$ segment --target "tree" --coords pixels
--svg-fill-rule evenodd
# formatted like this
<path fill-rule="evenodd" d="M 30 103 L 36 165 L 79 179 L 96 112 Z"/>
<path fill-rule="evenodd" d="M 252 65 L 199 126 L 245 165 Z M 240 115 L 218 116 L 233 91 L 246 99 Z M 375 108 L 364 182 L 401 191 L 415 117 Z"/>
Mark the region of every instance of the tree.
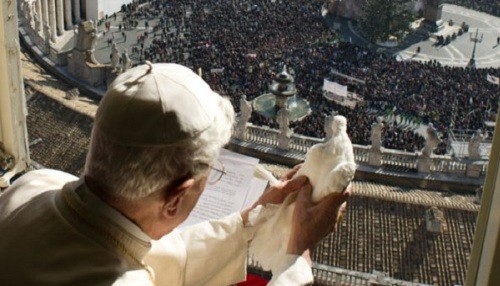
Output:
<path fill-rule="evenodd" d="M 367 0 L 367 1 L 363 8 L 361 16 L 359 20 L 359 26 L 361 30 L 368 39 L 373 42 L 378 41 L 387 41 L 391 35 L 396 36 L 399 38 L 406 32 L 410 30 L 409 25 L 413 17 L 411 13 L 404 8 L 402 0 Z"/>

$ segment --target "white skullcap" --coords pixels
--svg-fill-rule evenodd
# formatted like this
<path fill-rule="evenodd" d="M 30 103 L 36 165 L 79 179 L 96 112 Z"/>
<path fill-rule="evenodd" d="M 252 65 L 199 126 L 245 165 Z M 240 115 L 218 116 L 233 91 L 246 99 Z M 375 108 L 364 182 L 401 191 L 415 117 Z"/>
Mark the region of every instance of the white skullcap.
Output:
<path fill-rule="evenodd" d="M 167 145 L 180 142 L 196 136 L 204 131 L 213 123 L 222 98 L 210 88 L 206 82 L 189 68 L 174 63 L 162 63 L 154 64 L 148 63 L 129 70 L 118 76 L 109 87 L 106 95 L 102 98 L 95 117 L 95 126 L 109 139 L 120 145 L 142 147 Z"/>

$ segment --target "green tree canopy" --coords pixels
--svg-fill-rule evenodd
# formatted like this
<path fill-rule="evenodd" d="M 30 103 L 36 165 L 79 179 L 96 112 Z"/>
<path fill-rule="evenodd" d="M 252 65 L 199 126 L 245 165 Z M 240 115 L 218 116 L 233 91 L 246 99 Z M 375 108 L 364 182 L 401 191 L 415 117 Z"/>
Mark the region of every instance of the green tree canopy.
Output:
<path fill-rule="evenodd" d="M 391 35 L 400 37 L 405 32 L 409 31 L 409 25 L 413 18 L 411 13 L 404 9 L 403 2 L 402 0 L 367 0 L 359 20 L 359 26 L 361 30 L 368 39 L 373 42 L 380 40 L 381 41 L 387 41 Z"/>

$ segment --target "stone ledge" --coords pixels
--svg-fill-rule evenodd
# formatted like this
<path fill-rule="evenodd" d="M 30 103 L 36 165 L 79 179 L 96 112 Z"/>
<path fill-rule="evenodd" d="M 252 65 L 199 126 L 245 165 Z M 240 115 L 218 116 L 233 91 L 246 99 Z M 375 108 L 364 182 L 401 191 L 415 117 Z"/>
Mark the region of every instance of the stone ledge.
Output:
<path fill-rule="evenodd" d="M 474 193 L 477 188 L 483 184 L 484 178 L 469 178 L 462 176 L 452 174 L 432 173 L 419 173 L 413 170 L 408 170 L 394 171 L 383 167 L 375 167 L 359 164 L 355 176 L 356 180 L 362 180 L 380 182 L 390 185 L 406 187 L 415 187 L 443 191 L 451 191 L 461 193 Z M 230 150 L 250 156 L 260 158 L 261 162 L 278 164 L 290 167 L 303 162 L 305 158 L 305 154 L 295 151 L 288 151 L 269 146 L 262 145 L 251 142 L 246 142 L 232 138 L 227 148 Z"/>
<path fill-rule="evenodd" d="M 105 90 L 95 87 L 89 85 L 81 82 L 77 79 L 71 76 L 68 72 L 67 67 L 59 67 L 36 46 L 32 45 L 33 41 L 26 31 L 24 27 L 19 27 L 19 34 L 20 42 L 23 47 L 30 55 L 34 57 L 37 63 L 41 65 L 51 73 L 51 74 L 69 84 L 70 85 L 77 87 L 82 90 L 90 97 L 95 100 L 100 100 L 104 94 Z"/>

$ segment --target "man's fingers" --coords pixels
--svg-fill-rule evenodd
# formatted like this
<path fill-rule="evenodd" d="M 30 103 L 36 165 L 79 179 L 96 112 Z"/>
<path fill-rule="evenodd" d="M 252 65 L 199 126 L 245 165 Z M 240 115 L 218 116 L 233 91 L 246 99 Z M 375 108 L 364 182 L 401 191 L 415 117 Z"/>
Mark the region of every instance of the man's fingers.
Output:
<path fill-rule="evenodd" d="M 350 192 L 344 192 L 340 193 L 331 194 L 321 200 L 315 207 L 317 213 L 322 213 L 331 223 L 332 230 L 339 218 L 340 209 L 341 209 L 343 205 L 345 209 L 345 203 L 347 199 L 350 195 Z"/>
<path fill-rule="evenodd" d="M 336 193 L 330 194 L 321 200 L 317 205 L 321 207 L 332 208 L 338 209 L 347 199 L 350 196 L 351 192 L 349 191 L 345 191 L 341 193 Z"/>
<path fill-rule="evenodd" d="M 347 209 L 347 202 L 344 202 L 340 207 L 338 213 L 336 224 L 340 223 L 344 217 Z"/>
<path fill-rule="evenodd" d="M 347 202 L 345 202 L 340 206 L 339 211 L 339 213 L 344 214 L 345 214 L 345 213 L 347 209 Z"/>
<path fill-rule="evenodd" d="M 293 177 L 298 171 L 302 165 L 303 164 L 297 164 L 299 165 L 295 165 L 293 168 L 280 178 L 280 180 L 285 181 L 292 179 Z"/>
<path fill-rule="evenodd" d="M 304 176 L 300 176 L 286 182 L 283 188 L 283 191 L 286 193 L 291 193 L 299 189 L 308 184 L 308 178 Z"/>
<path fill-rule="evenodd" d="M 298 194 L 298 196 L 296 200 L 298 203 L 308 205 L 313 204 L 311 200 L 312 189 L 312 185 L 310 184 L 307 184 L 303 185 Z"/>
<path fill-rule="evenodd" d="M 351 182 L 344 190 L 343 192 L 348 192 L 352 193 L 353 191 L 353 185 Z"/>

